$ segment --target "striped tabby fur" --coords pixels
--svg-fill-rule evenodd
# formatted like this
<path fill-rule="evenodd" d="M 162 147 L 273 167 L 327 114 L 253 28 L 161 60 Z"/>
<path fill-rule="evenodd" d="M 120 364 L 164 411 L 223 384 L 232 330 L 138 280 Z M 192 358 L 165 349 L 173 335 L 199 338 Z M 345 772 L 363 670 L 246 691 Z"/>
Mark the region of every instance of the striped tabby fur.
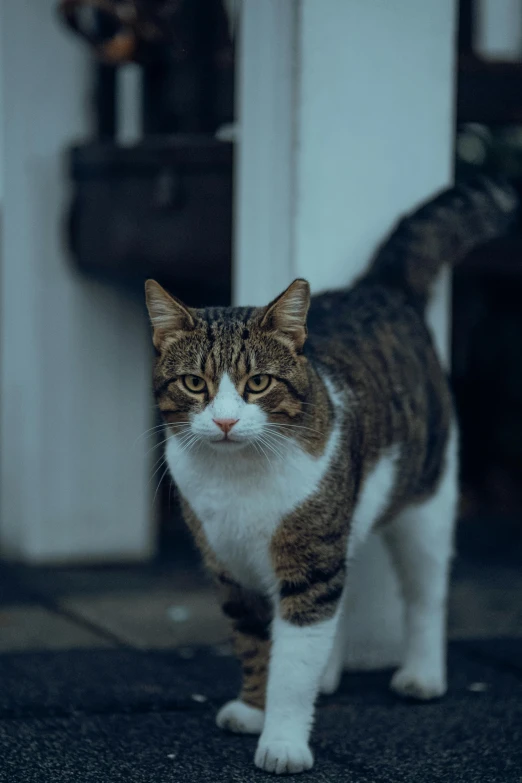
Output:
<path fill-rule="evenodd" d="M 267 308 L 188 309 L 151 280 L 145 287 L 157 354 L 154 372 L 154 391 L 167 428 L 167 461 L 182 498 L 184 514 L 218 586 L 224 612 L 231 620 L 236 652 L 243 666 L 242 693 L 219 712 L 218 724 L 233 731 L 261 733 L 255 760 L 260 768 L 274 772 L 300 772 L 314 763 L 308 742 L 317 690 L 332 692 L 340 680 L 347 629 L 343 626 L 352 562 L 373 530 L 383 538 L 397 570 L 406 602 L 403 660 L 391 683 L 395 692 L 427 700 L 445 691 L 444 616 L 456 501 L 457 439 L 449 388 L 423 316 L 431 287 L 443 262 L 455 262 L 475 245 L 506 231 L 514 220 L 517 200 L 509 186 L 485 180 L 449 189 L 403 220 L 377 253 L 368 270 L 352 288 L 311 297 L 305 280 L 297 280 Z"/>

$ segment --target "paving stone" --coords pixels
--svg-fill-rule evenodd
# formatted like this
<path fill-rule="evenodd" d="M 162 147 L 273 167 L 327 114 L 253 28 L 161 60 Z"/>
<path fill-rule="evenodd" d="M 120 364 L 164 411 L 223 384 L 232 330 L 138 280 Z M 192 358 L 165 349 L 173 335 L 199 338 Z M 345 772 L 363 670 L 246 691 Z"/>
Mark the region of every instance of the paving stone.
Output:
<path fill-rule="evenodd" d="M 110 642 L 101 635 L 84 627 L 73 621 L 39 606 L 21 605 L 23 606 L 1 606 L 0 611 L 0 653 L 16 651 L 36 650 L 55 650 L 88 647 L 93 648 L 110 646 Z"/>
<path fill-rule="evenodd" d="M 225 642 L 229 635 L 228 625 L 220 610 L 214 593 L 210 590 L 184 592 L 166 591 L 112 592 L 100 595 L 84 595 L 64 597 L 61 601 L 62 606 L 113 634 L 130 645 L 140 648 L 166 648 L 187 645 L 216 644 Z"/>

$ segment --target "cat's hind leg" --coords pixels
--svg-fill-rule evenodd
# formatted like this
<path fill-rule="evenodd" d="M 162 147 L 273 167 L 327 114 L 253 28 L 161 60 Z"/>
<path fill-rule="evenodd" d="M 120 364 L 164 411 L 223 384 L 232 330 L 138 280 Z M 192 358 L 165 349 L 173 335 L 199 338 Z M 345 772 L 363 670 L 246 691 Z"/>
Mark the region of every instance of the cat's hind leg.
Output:
<path fill-rule="evenodd" d="M 457 430 L 455 424 L 448 441 L 445 470 L 435 494 L 422 502 L 407 509 L 383 531 L 383 537 L 387 544 L 396 567 L 405 603 L 405 645 L 403 663 L 391 679 L 391 688 L 400 695 L 425 700 L 442 696 L 446 690 L 446 608 L 450 565 L 453 552 L 454 527 L 458 497 L 457 480 Z"/>
<path fill-rule="evenodd" d="M 343 672 L 345 659 L 346 635 L 344 612 L 344 604 L 345 598 L 341 598 L 341 603 L 338 622 L 332 647 L 326 667 L 322 675 L 320 683 L 320 693 L 327 695 L 333 694 L 338 690 Z"/>

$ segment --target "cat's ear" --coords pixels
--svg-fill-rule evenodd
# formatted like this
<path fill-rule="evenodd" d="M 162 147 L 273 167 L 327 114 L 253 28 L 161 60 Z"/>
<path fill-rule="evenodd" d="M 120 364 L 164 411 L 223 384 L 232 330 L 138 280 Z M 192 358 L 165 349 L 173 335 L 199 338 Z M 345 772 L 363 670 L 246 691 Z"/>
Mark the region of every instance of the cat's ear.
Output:
<path fill-rule="evenodd" d="M 273 331 L 279 332 L 291 338 L 298 350 L 302 348 L 307 336 L 306 320 L 310 302 L 310 287 L 307 281 L 303 279 L 296 279 L 286 290 L 267 306 L 261 322 L 261 327 Z"/>
<path fill-rule="evenodd" d="M 181 332 L 187 332 L 193 330 L 195 326 L 195 317 L 191 310 L 162 288 L 156 281 L 149 279 L 145 284 L 146 302 L 151 322 L 154 330 L 153 337 L 153 342 L 157 350 L 160 350 L 166 338 L 170 336 L 175 336 Z"/>

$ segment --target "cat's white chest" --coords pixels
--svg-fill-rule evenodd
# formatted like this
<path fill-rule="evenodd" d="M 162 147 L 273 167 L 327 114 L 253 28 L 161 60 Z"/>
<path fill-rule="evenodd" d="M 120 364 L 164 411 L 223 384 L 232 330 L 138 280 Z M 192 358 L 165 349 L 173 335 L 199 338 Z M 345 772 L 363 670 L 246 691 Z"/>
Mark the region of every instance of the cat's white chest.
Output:
<path fill-rule="evenodd" d="M 335 429 L 322 456 L 314 458 L 295 445 L 288 448 L 282 460 L 276 458 L 269 463 L 250 458 L 240 452 L 220 457 L 214 453 L 186 453 L 181 450 L 175 438 L 170 438 L 166 451 L 167 459 L 173 478 L 202 525 L 209 545 L 222 565 L 244 586 L 269 593 L 277 588 L 270 555 L 271 539 L 282 519 L 317 491 L 326 472 L 338 440 L 338 433 Z"/>
<path fill-rule="evenodd" d="M 236 580 L 247 587 L 271 591 L 275 582 L 270 557 L 270 541 L 286 509 L 285 494 L 280 482 L 267 475 L 252 477 L 224 476 L 220 470 L 215 473 L 208 472 L 201 486 L 201 492 L 195 492 L 194 482 L 183 482 L 186 498 L 203 526 L 208 543 L 219 560 Z"/>

